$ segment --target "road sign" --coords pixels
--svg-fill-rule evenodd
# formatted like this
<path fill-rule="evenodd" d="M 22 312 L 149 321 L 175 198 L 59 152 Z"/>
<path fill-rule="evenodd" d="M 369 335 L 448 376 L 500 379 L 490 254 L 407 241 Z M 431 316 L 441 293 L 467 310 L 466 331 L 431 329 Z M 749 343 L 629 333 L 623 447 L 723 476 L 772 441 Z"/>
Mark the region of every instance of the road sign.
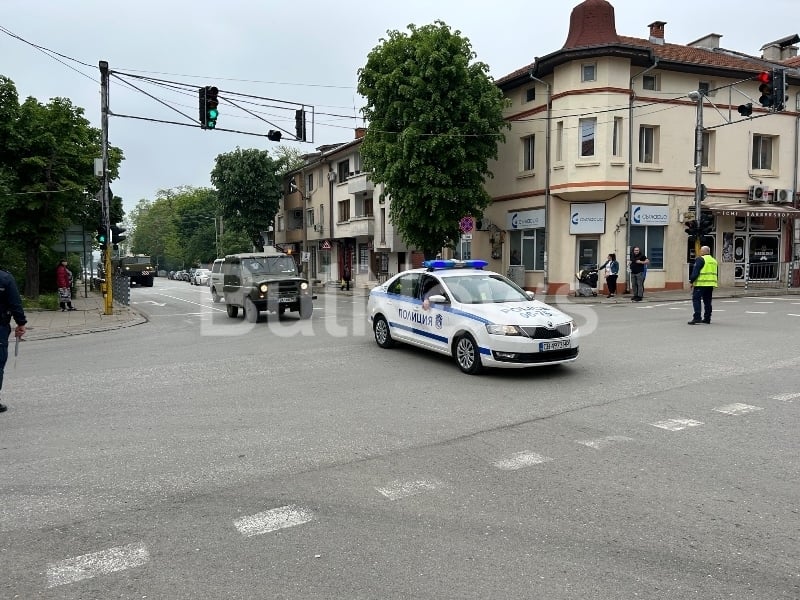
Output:
<path fill-rule="evenodd" d="M 326 239 L 326 240 L 323 241 L 321 247 L 324 250 L 330 250 L 331 248 L 331 246 L 330 241 Z"/>

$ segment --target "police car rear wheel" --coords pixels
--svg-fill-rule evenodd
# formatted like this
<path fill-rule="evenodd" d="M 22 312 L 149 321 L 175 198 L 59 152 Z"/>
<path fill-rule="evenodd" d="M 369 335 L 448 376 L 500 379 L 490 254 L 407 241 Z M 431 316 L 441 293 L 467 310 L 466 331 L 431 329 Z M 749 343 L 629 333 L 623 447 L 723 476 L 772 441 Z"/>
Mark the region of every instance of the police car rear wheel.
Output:
<path fill-rule="evenodd" d="M 390 348 L 395 344 L 391 336 L 388 323 L 384 317 L 380 315 L 375 317 L 373 328 L 376 342 L 381 348 Z"/>
<path fill-rule="evenodd" d="M 457 364 L 462 372 L 469 374 L 475 374 L 481 371 L 482 366 L 478 348 L 472 336 L 468 334 L 464 334 L 455 341 L 454 356 Z"/>

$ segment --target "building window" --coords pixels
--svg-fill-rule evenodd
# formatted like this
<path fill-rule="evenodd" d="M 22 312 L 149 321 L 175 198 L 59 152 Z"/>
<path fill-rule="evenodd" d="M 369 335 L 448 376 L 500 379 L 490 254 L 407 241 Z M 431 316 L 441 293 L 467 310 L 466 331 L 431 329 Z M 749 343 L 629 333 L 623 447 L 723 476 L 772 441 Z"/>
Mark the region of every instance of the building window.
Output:
<path fill-rule="evenodd" d="M 714 154 L 715 132 L 711 131 L 703 132 L 702 143 L 702 158 L 701 163 L 703 168 L 712 169 L 714 165 Z"/>
<path fill-rule="evenodd" d="M 700 81 L 698 84 L 698 89 L 703 95 L 708 96 L 715 96 L 716 92 L 712 82 L 704 81 Z"/>
<path fill-rule="evenodd" d="M 532 270 L 540 271 L 544 269 L 545 237 L 545 232 L 544 228 L 531 229 L 511 231 L 509 235 L 510 243 L 510 252 L 518 252 L 521 257 L 521 261 L 527 271 Z"/>
<path fill-rule="evenodd" d="M 582 82 L 591 82 L 596 81 L 596 64 L 594 63 L 582 64 L 581 77 L 582 75 Z"/>
<path fill-rule="evenodd" d="M 580 141 L 580 157 L 590 157 L 595 155 L 595 146 L 596 128 L 597 122 L 596 118 L 579 119 Z"/>
<path fill-rule="evenodd" d="M 531 87 L 526 89 L 524 93 L 525 97 L 524 102 L 526 103 L 531 102 L 535 100 L 535 87 Z"/>
<path fill-rule="evenodd" d="M 312 192 L 314 188 L 314 177 L 313 173 L 311 173 L 307 175 L 306 187 L 306 193 L 308 194 Z"/>
<path fill-rule="evenodd" d="M 349 176 L 350 170 L 350 160 L 345 160 L 338 162 L 337 167 L 338 182 L 343 182 L 347 180 Z"/>
<path fill-rule="evenodd" d="M 532 171 L 534 168 L 534 161 L 535 139 L 535 135 L 531 135 L 522 138 L 522 148 L 523 152 L 522 161 L 522 171 Z"/>
<path fill-rule="evenodd" d="M 773 139 L 771 136 L 759 135 L 753 135 L 753 142 L 752 168 L 755 170 L 772 170 Z"/>
<path fill-rule="evenodd" d="M 642 86 L 644 90 L 659 91 L 659 78 L 655 75 L 644 75 L 642 78 Z"/>
<path fill-rule="evenodd" d="M 631 248 L 639 247 L 650 262 L 647 268 L 658 269 L 664 269 L 664 248 L 665 226 L 631 226 L 631 231 L 630 238 Z"/>
<path fill-rule="evenodd" d="M 349 199 L 347 200 L 343 200 L 338 203 L 338 222 L 345 222 L 350 220 L 350 203 Z"/>
<path fill-rule="evenodd" d="M 563 121 L 559 121 L 556 125 L 556 161 L 563 161 L 563 145 L 564 125 Z"/>
<path fill-rule="evenodd" d="M 623 119 L 620 117 L 615 117 L 613 122 L 612 145 L 612 155 L 616 157 L 622 156 L 622 139 Z"/>
<path fill-rule="evenodd" d="M 284 231 L 284 220 L 282 215 L 279 215 L 276 219 L 276 228 L 278 232 L 280 232 Z"/>
<path fill-rule="evenodd" d="M 455 250 L 455 254 L 454 258 L 457 260 L 469 260 L 472 258 L 471 251 L 471 238 L 466 238 L 464 236 L 460 237 L 460 238 Z"/>
<path fill-rule="evenodd" d="M 658 127 L 654 126 L 644 125 L 640 127 L 639 138 L 639 163 L 654 164 L 658 162 L 657 149 L 658 151 Z"/>
<path fill-rule="evenodd" d="M 314 227 L 315 223 L 314 213 L 313 208 L 311 208 L 306 211 L 306 226 L 309 227 Z"/>
<path fill-rule="evenodd" d="M 361 159 L 360 154 L 361 153 L 357 152 L 353 155 L 353 172 L 358 175 L 361 171 Z"/>
<path fill-rule="evenodd" d="M 355 199 L 355 217 L 373 217 L 373 199 L 370 195 L 370 197 L 358 198 Z"/>

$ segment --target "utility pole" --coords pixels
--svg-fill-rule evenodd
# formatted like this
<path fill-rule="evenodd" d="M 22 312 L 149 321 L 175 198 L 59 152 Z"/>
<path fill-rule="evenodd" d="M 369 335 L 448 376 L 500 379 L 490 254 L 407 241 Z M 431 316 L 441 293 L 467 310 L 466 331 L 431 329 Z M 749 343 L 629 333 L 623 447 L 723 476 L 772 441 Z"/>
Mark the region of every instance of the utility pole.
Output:
<path fill-rule="evenodd" d="M 702 244 L 700 228 L 701 204 L 703 194 L 702 177 L 703 139 L 703 99 L 704 95 L 702 91 L 693 91 L 688 94 L 689 98 L 697 101 L 695 144 L 695 159 L 694 163 L 695 171 L 695 220 L 697 224 L 697 230 L 695 238 L 695 257 L 700 256 L 700 249 Z"/>
<path fill-rule="evenodd" d="M 101 78 L 101 104 L 102 184 L 102 197 L 101 201 L 102 223 L 106 233 L 105 247 L 102 253 L 104 265 L 104 282 L 102 288 L 105 294 L 104 314 L 109 315 L 113 314 L 113 276 L 111 268 L 111 256 L 112 244 L 110 226 L 110 202 L 108 141 L 109 91 L 109 67 L 107 61 L 99 61 L 99 67 Z"/>

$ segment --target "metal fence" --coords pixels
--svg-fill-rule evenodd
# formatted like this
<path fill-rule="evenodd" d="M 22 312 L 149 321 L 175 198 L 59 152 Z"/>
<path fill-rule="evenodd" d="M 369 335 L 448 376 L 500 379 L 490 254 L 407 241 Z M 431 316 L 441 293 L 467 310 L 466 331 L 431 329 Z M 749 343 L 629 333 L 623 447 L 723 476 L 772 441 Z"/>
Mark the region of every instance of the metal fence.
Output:
<path fill-rule="evenodd" d="M 794 262 L 759 261 L 736 265 L 736 285 L 742 286 L 746 289 L 777 289 L 797 287 L 796 282 L 798 272 Z"/>

